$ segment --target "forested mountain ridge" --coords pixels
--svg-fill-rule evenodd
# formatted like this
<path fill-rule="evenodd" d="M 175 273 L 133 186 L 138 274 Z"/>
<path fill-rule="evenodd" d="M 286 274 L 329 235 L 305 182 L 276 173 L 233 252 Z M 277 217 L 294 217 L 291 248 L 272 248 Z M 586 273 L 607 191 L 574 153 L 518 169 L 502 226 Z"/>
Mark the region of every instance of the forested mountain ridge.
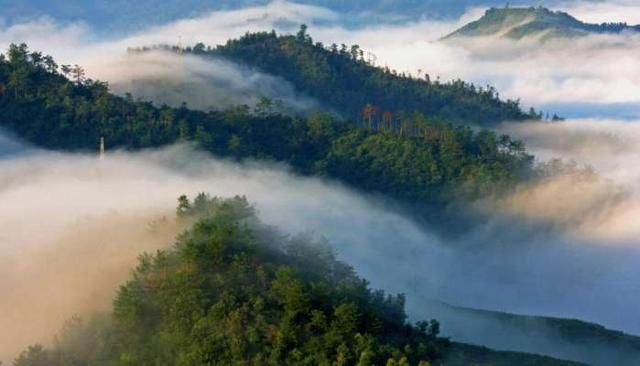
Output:
<path fill-rule="evenodd" d="M 50 350 L 39 346 L 28 347 L 15 361 L 14 366 L 129 365 L 260 365 L 425 366 L 443 363 L 449 365 L 505 365 L 574 366 L 578 364 L 545 357 L 511 352 L 495 352 L 485 348 L 455 343 L 439 336 L 439 323 L 434 320 L 409 324 L 406 319 L 403 296 L 370 289 L 366 280 L 359 278 L 349 266 L 335 259 L 332 249 L 327 244 L 306 236 L 286 236 L 261 223 L 245 198 L 222 199 L 201 194 L 192 201 L 184 196 L 180 197 L 177 215 L 180 220 L 196 220 L 191 229 L 181 234 L 173 248 L 141 256 L 138 266 L 128 282 L 121 287 L 114 301 L 111 313 L 86 322 L 76 317 L 67 324 Z"/>
<path fill-rule="evenodd" d="M 369 193 L 382 193 L 395 198 L 425 205 L 443 206 L 457 199 L 471 199 L 504 189 L 532 171 L 532 157 L 528 155 L 522 143 L 489 131 L 474 132 L 467 126 L 457 126 L 417 113 L 404 115 L 403 129 L 377 128 L 373 125 L 351 124 L 336 120 L 326 113 L 316 112 L 305 118 L 283 115 L 278 110 L 278 104 L 265 98 L 253 111 L 245 105 L 218 111 L 193 111 L 185 106 L 174 108 L 134 100 L 131 96 L 119 97 L 110 93 L 105 83 L 85 79 L 82 67 L 57 66 L 54 60 L 37 52 L 30 52 L 25 45 L 12 45 L 6 56 L 0 57 L 0 126 L 37 145 L 51 149 L 96 151 L 100 138 L 104 137 L 109 149 L 121 148 L 130 149 L 161 146 L 182 141 L 195 142 L 202 148 L 218 156 L 239 159 L 253 158 L 287 163 L 300 173 L 331 177 Z"/>
<path fill-rule="evenodd" d="M 299 92 L 314 97 L 328 108 L 336 111 L 346 118 L 354 121 L 373 120 L 380 124 L 398 124 L 404 114 L 421 113 L 427 117 L 440 119 L 457 124 L 489 126 L 506 120 L 515 121 L 541 118 L 533 109 L 526 113 L 521 110 L 518 101 L 502 101 L 494 87 L 479 87 L 461 80 L 442 82 L 434 76 L 423 74 L 416 77 L 385 68 L 375 66 L 374 56 L 367 53 L 358 46 L 336 45 L 327 46 L 313 40 L 307 33 L 304 24 L 296 35 L 278 35 L 274 32 L 248 33 L 239 39 L 229 40 L 225 45 L 212 48 L 201 43 L 185 49 L 185 52 L 203 56 L 222 57 L 283 78 L 293 84 Z"/>
<path fill-rule="evenodd" d="M 604 327 L 601 325 L 576 319 L 515 314 L 496 311 L 482 310 L 453 306 L 433 300 L 428 306 L 430 316 L 440 319 L 446 319 L 447 335 L 461 342 L 475 343 L 486 334 L 501 334 L 498 342 L 488 337 L 482 344 L 491 348 L 506 348 L 514 351 L 543 354 L 593 365 L 630 365 L 640 358 L 640 337 Z"/>
<path fill-rule="evenodd" d="M 562 37 L 575 37 L 593 34 L 618 34 L 624 32 L 640 32 L 640 25 L 631 26 L 625 23 L 609 23 L 595 24 L 585 23 L 575 18 L 566 12 L 556 11 L 555 12 L 543 7 L 508 7 L 504 8 L 489 8 L 481 18 L 466 25 L 444 38 L 451 39 L 470 37 L 494 36 L 517 40 L 529 37 L 541 37 L 543 40 Z"/>

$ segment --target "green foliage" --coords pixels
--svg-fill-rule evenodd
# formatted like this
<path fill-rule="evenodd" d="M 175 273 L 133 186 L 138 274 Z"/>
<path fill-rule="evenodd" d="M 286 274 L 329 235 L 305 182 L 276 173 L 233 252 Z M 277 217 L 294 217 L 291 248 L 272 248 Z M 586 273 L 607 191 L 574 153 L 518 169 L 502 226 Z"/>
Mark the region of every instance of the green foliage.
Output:
<path fill-rule="evenodd" d="M 39 345 L 29 346 L 14 362 L 14 366 L 72 366 L 95 365 L 112 365 L 111 358 L 115 351 L 113 344 L 115 337 L 110 319 L 106 316 L 96 315 L 89 322 L 77 317 L 70 319 L 63 327 L 54 341 L 51 349 L 46 349 Z"/>
<path fill-rule="evenodd" d="M 538 117 L 522 112 L 517 101 L 501 101 L 498 94 L 493 87 L 482 88 L 460 80 L 444 83 L 426 74 L 414 76 L 375 66 L 375 56 L 365 52 L 358 46 L 335 45 L 327 46 L 315 42 L 306 32 L 306 26 L 302 25 L 297 35 L 278 36 L 275 32 L 249 33 L 239 39 L 228 41 L 226 45 L 202 52 L 188 47 L 186 52 L 225 58 L 252 66 L 268 73 L 280 76 L 289 81 L 301 92 L 314 97 L 353 121 L 362 121 L 364 106 L 371 105 L 375 107 L 379 118 L 385 110 L 396 115 L 402 112 L 411 113 L 419 112 L 431 118 L 441 119 L 459 124 L 470 124 L 487 125 L 506 120 L 520 120 Z M 401 123 L 396 117 L 394 123 Z"/>
<path fill-rule="evenodd" d="M 11 45 L 6 57 L 0 58 L 0 125 L 41 146 L 55 149 L 97 151 L 100 137 L 104 137 L 108 149 L 155 147 L 182 141 L 196 142 L 201 148 L 220 156 L 238 159 L 253 158 L 283 162 L 292 166 L 298 173 L 328 176 L 348 183 L 356 188 L 386 194 L 420 204 L 444 205 L 454 199 L 472 199 L 509 186 L 521 176 L 528 174 L 532 160 L 521 143 L 488 131 L 474 133 L 469 127 L 455 126 L 421 113 L 395 114 L 401 123 L 387 118 L 377 119 L 371 114 L 365 126 L 344 123 L 325 113 L 315 112 L 304 118 L 284 115 L 279 112 L 278 103 L 264 98 L 252 112 L 247 106 L 239 106 L 220 111 L 194 111 L 186 107 L 172 108 L 134 100 L 129 94 L 123 98 L 110 94 L 105 83 L 84 79 L 82 69 L 64 66 L 59 72 L 53 60 L 36 52 L 30 52 L 25 45 Z M 304 55 L 310 41 L 306 33 L 298 36 L 306 41 L 271 35 L 252 35 L 240 41 L 232 42 L 225 49 L 242 49 L 247 42 L 262 42 L 287 45 L 299 50 L 291 53 Z M 347 55 L 319 54 L 343 60 L 345 64 L 368 70 L 372 67 L 361 62 L 347 61 Z M 357 97 L 343 95 L 344 99 L 358 105 Z M 456 98 L 449 100 L 457 106 Z"/>
<path fill-rule="evenodd" d="M 286 237 L 258 222 L 253 209 L 244 198 L 221 199 L 200 195 L 183 213 L 183 217 L 197 215 L 201 217 L 190 230 L 181 235 L 174 249 L 142 256 L 132 277 L 120 290 L 114 302 L 111 320 L 85 323 L 75 318 L 65 328 L 50 351 L 38 346 L 31 347 L 16 360 L 16 366 L 123 365 L 376 365 L 382 364 L 415 365 L 438 360 L 448 347 L 448 341 L 438 337 L 439 325 L 434 321 L 413 326 L 407 323 L 404 311 L 404 297 L 387 295 L 370 289 L 366 281 L 356 276 L 350 267 L 336 260 L 328 246 L 306 237 Z"/>

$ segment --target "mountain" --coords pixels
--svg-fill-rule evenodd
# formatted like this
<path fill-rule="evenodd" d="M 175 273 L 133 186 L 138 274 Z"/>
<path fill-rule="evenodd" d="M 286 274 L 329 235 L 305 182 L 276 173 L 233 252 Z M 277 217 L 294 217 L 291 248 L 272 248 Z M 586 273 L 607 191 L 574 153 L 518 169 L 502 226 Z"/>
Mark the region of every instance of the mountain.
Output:
<path fill-rule="evenodd" d="M 349 124 L 320 111 L 305 117 L 294 117 L 282 113 L 277 102 L 265 98 L 254 110 L 244 105 L 206 112 L 188 109 L 186 105 L 180 107 L 156 106 L 149 102 L 133 100 L 131 96 L 119 97 L 110 93 L 105 83 L 82 79 L 82 69 L 76 67 L 59 71 L 53 59 L 38 52 L 30 52 L 26 45 L 14 46 L 0 60 L 0 125 L 24 140 L 49 149 L 95 151 L 100 138 L 104 137 L 110 149 L 122 148 L 131 149 L 155 147 L 189 141 L 218 156 L 236 159 L 259 159 L 286 163 L 301 174 L 327 176 L 369 193 L 380 193 L 418 205 L 442 208 L 454 200 L 474 199 L 511 186 L 531 172 L 532 159 L 522 143 L 486 130 L 475 133 L 469 126 L 459 126 L 416 112 L 387 119 L 377 113 Z M 479 115 L 485 102 L 476 99 L 472 105 L 461 104 L 459 109 L 454 99 L 450 110 L 476 108 Z M 486 99 L 487 109 L 494 109 L 495 98 Z M 335 89 L 337 95 L 344 91 Z"/>
<path fill-rule="evenodd" d="M 184 52 L 206 57 L 222 58 L 248 66 L 262 72 L 280 77 L 291 83 L 297 91 L 321 101 L 325 108 L 336 111 L 346 119 L 357 121 L 368 119 L 377 124 L 387 116 L 392 120 L 418 112 L 430 118 L 440 119 L 462 125 L 492 126 L 503 121 L 519 121 L 541 118 L 534 110 L 524 112 L 517 101 L 501 99 L 497 91 L 491 87 L 481 87 L 459 80 L 443 82 L 426 74 L 417 77 L 376 66 L 374 60 L 356 45 L 325 45 L 312 39 L 303 25 L 297 35 L 279 35 L 274 32 L 249 33 L 238 39 L 230 40 L 224 45 L 213 48 L 200 44 L 186 48 Z"/>
<path fill-rule="evenodd" d="M 53 59 L 37 52 L 30 52 L 27 47 L 14 45 L 0 60 L 0 125 L 33 143 L 52 149 L 95 151 L 100 137 L 105 137 L 110 148 L 134 149 L 159 146 L 181 141 L 192 141 L 216 155 L 236 159 L 252 158 L 285 162 L 301 173 L 328 176 L 370 193 L 380 192 L 392 197 L 424 204 L 445 204 L 462 196 L 461 192 L 484 196 L 493 189 L 514 185 L 519 171 L 530 169 L 530 158 L 522 144 L 486 131 L 474 132 L 469 128 L 427 118 L 417 112 L 407 117 L 397 125 L 389 126 L 372 119 L 351 124 L 336 120 L 327 114 L 318 113 L 303 117 L 294 117 L 281 114 L 273 101 L 265 100 L 252 111 L 245 106 L 207 112 L 190 110 L 185 106 L 174 108 L 134 100 L 131 96 L 119 97 L 111 94 L 103 82 L 82 79 L 82 70 L 58 68 Z M 513 364 L 550 365 L 572 364 L 539 356 L 525 356 L 513 352 L 499 353 L 468 345 L 453 345 L 458 351 L 442 354 L 445 359 L 451 358 L 450 364 L 469 364 L 468 360 L 483 360 L 486 364 L 507 365 Z M 293 41 L 308 44 L 306 38 Z"/>
<path fill-rule="evenodd" d="M 440 326 L 436 320 L 408 323 L 404 308 L 405 298 L 369 288 L 367 281 L 358 277 L 348 265 L 335 259 L 331 247 L 306 236 L 287 236 L 260 222 L 253 207 L 243 198 L 223 199 L 200 194 L 192 201 L 180 196 L 177 214 L 179 220 L 196 220 L 191 229 L 180 235 L 174 247 L 157 253 L 142 255 L 137 268 L 115 297 L 111 313 L 87 322 L 75 317 L 66 325 L 51 349 L 31 345 L 15 362 L 14 366 L 120 365 L 264 365 L 425 366 L 444 363 L 451 366 L 488 365 L 577 366 L 577 364 L 548 357 L 511 352 L 496 352 L 480 347 L 451 342 L 439 336 Z"/>
<path fill-rule="evenodd" d="M 434 301 L 425 306 L 432 317 L 440 319 L 446 335 L 458 341 L 500 349 L 507 349 L 520 352 L 543 354 L 558 358 L 600 366 L 615 365 L 631 365 L 640 359 L 640 337 L 609 329 L 600 325 L 575 319 L 522 315 L 452 306 L 441 302 Z"/>
<path fill-rule="evenodd" d="M 617 34 L 625 32 L 640 32 L 640 25 L 632 26 L 622 23 L 610 23 L 596 24 L 584 23 L 565 12 L 553 11 L 543 7 L 526 7 L 518 8 L 506 7 L 488 9 L 480 19 L 466 25 L 447 36 L 443 39 L 457 39 L 473 37 L 496 37 L 517 40 L 525 38 L 534 37 L 544 40 L 561 37 L 577 37 L 595 34 Z"/>

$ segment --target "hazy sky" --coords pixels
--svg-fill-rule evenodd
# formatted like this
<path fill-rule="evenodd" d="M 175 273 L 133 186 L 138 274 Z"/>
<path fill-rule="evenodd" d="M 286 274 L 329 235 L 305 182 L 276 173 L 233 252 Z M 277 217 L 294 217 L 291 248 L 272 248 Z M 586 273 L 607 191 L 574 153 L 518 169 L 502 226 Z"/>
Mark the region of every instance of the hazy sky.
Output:
<path fill-rule="evenodd" d="M 377 63 L 416 75 L 419 71 L 447 80 L 460 78 L 480 85 L 493 84 L 503 97 L 520 100 L 525 107 L 533 107 L 568 117 L 598 117 L 632 119 L 640 117 L 640 55 L 636 50 L 640 47 L 640 35 L 593 36 L 575 40 L 558 40 L 541 45 L 529 40 L 516 42 L 493 39 L 483 39 L 460 45 L 445 44 L 438 39 L 481 15 L 486 8 L 476 3 L 448 19 L 418 19 L 390 24 L 373 21 L 354 27 L 344 25 L 344 14 L 322 7 L 278 1 L 267 4 L 235 10 L 197 12 L 194 17 L 181 18 L 112 37 L 99 36 L 100 24 L 78 19 L 71 21 L 64 17 L 39 17 L 0 26 L 0 48 L 5 48 L 11 42 L 28 42 L 32 48 L 52 54 L 62 62 L 83 64 L 92 77 L 118 83 L 120 74 L 112 72 L 131 60 L 126 57 L 126 47 L 160 44 L 176 44 L 180 38 L 185 45 L 201 41 L 210 45 L 223 44 L 227 39 L 240 36 L 247 31 L 274 30 L 287 33 L 295 32 L 300 23 L 311 24 L 310 33 L 316 39 L 328 43 L 358 44 L 377 58 Z M 640 21 L 640 8 L 628 0 L 615 0 L 604 2 L 566 1 L 556 6 L 588 21 Z M 145 72 L 144 64 L 130 67 Z M 291 98 L 293 91 L 284 97 Z"/>
<path fill-rule="evenodd" d="M 65 21 L 75 21 L 82 20 L 95 25 L 98 32 L 102 34 L 110 34 L 139 29 L 147 25 L 164 23 L 181 18 L 197 16 L 210 11 L 226 9 L 236 9 L 254 5 L 265 5 L 271 0 L 141 0 L 137 1 L 113 0 L 28 0 L 21 1 L 0 0 L 0 6 L 3 10 L 3 15 L 9 22 L 18 22 L 45 15 Z M 369 1 L 361 0 L 352 1 L 330 0 L 300 0 L 299 3 L 326 7 L 345 15 L 341 21 L 354 25 L 367 23 L 373 21 L 396 21 L 400 19 L 418 19 L 422 17 L 437 18 L 450 18 L 460 16 L 468 7 L 504 5 L 504 1 L 494 0 L 477 1 L 473 0 L 396 0 L 392 1 L 378 0 Z M 528 4 L 525 0 L 511 0 L 512 4 Z"/>

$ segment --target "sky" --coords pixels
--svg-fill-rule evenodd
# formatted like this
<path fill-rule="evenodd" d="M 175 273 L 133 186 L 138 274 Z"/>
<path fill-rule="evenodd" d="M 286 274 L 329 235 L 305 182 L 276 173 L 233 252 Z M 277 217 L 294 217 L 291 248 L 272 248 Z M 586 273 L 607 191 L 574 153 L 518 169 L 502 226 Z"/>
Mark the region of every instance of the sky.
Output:
<path fill-rule="evenodd" d="M 18 22 L 41 16 L 50 16 L 63 21 L 85 21 L 94 25 L 100 34 L 120 34 L 143 28 L 150 25 L 156 25 L 184 18 L 198 16 L 212 11 L 244 8 L 250 6 L 268 4 L 270 0 L 170 0 L 166 1 L 154 0 L 140 0 L 135 2 L 123 0 L 30 0 L 22 1 L 0 0 L 0 6 L 3 10 L 4 17 L 10 22 Z M 415 20 L 423 17 L 432 18 L 450 18 L 460 16 L 467 8 L 479 5 L 503 5 L 503 1 L 489 0 L 479 2 L 472 0 L 397 0 L 393 1 L 379 0 L 368 1 L 360 0 L 352 1 L 330 0 L 300 0 L 299 3 L 329 8 L 344 15 L 343 22 L 355 26 L 375 21 L 393 22 L 410 19 Z M 526 3 L 526 1 L 516 0 L 511 4 Z"/>
<path fill-rule="evenodd" d="M 358 44 L 380 65 L 415 75 L 427 73 L 434 79 L 439 77 L 443 80 L 463 79 L 481 85 L 494 85 L 502 97 L 521 101 L 522 105 L 565 117 L 633 119 L 640 117 L 640 70 L 636 66 L 640 60 L 640 55 L 636 51 L 640 45 L 640 35 L 592 36 L 577 40 L 558 40 L 539 45 L 534 39 L 515 42 L 493 39 L 476 40 L 466 44 L 441 43 L 440 38 L 467 23 L 480 17 L 487 7 L 480 2 L 466 2 L 462 11 L 450 11 L 446 17 L 399 18 L 403 21 L 389 22 L 374 20 L 353 26 L 346 20 L 349 16 L 329 8 L 281 1 L 275 2 L 232 10 L 198 11 L 195 15 L 147 26 L 120 34 L 103 35 L 100 30 L 104 26 L 92 22 L 90 18 L 58 17 L 48 14 L 0 23 L 0 49 L 4 49 L 12 42 L 27 42 L 31 47 L 54 55 L 61 63 L 82 64 L 92 77 L 109 81 L 117 91 L 124 92 L 128 87 L 121 85 L 122 74 L 130 80 L 131 73 L 118 73 L 112 71 L 126 69 L 128 63 L 136 63 L 130 67 L 144 73 L 145 67 L 139 64 L 144 60 L 132 60 L 125 54 L 128 47 L 162 44 L 194 44 L 199 41 L 209 45 L 221 44 L 248 31 L 275 29 L 283 33 L 295 33 L 300 23 L 310 24 L 309 32 L 314 39 L 328 44 L 335 43 Z M 615 0 L 604 2 L 570 1 L 554 2 L 554 9 L 567 10 L 580 19 L 596 22 L 613 21 L 640 22 L 640 8 L 628 0 Z M 282 99 L 292 98 L 294 92 L 286 92 Z"/>

